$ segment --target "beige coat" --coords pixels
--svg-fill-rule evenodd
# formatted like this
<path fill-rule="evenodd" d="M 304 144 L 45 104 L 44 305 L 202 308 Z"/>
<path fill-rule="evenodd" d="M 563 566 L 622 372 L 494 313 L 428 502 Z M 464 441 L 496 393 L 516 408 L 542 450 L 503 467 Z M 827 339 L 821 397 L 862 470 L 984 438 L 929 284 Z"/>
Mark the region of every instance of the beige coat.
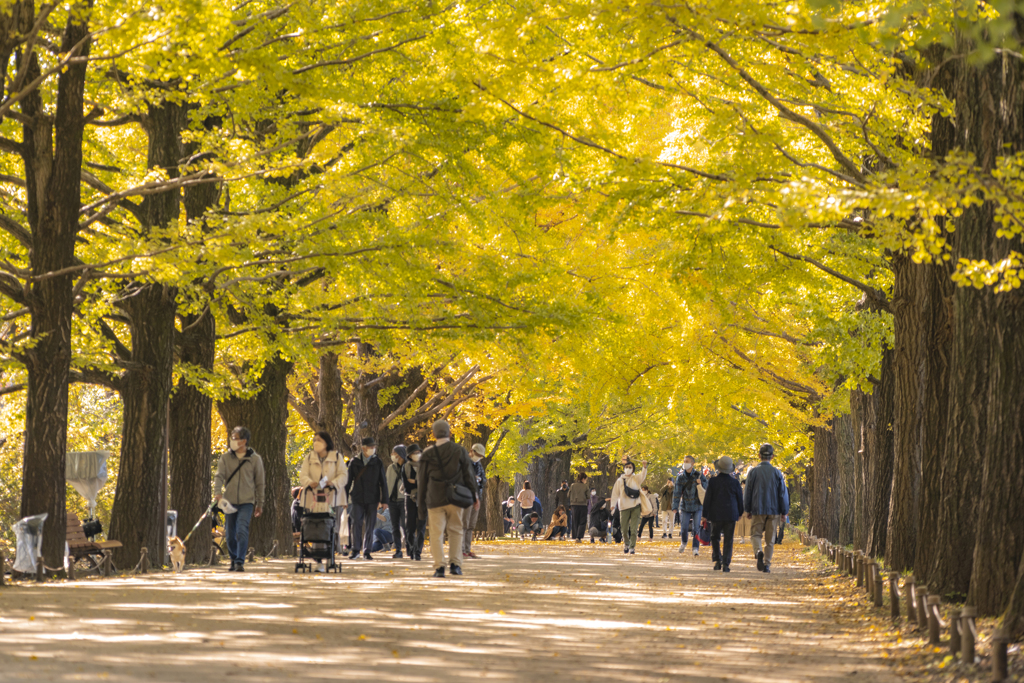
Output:
<path fill-rule="evenodd" d="M 624 474 L 615 481 L 611 497 L 611 504 L 613 508 L 617 506 L 619 510 L 629 509 L 640 505 L 640 498 L 633 499 L 626 495 L 624 488 L 627 484 L 630 488 L 640 490 L 646 479 L 647 473 L 646 467 L 643 467 L 639 472 L 635 470 L 633 474 L 628 477 Z M 641 496 L 645 495 L 641 492 Z"/>
<path fill-rule="evenodd" d="M 328 488 L 327 502 L 329 507 L 347 506 L 347 499 L 344 488 L 348 481 L 348 469 L 344 461 L 336 451 L 329 451 L 322 462 L 315 452 L 310 451 L 305 458 L 301 466 L 299 475 L 300 485 L 303 489 L 302 494 L 302 506 L 308 509 L 313 509 L 316 498 L 315 491 L 318 487 L 321 477 L 326 476 L 329 484 L 334 486 L 333 496 Z M 306 488 L 311 486 L 313 490 Z"/>

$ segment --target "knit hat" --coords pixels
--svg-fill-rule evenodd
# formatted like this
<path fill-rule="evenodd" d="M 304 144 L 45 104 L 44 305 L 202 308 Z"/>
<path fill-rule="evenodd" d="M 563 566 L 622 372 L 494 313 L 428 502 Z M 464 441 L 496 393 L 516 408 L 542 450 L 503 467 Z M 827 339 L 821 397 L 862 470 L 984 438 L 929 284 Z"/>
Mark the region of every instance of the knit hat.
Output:
<path fill-rule="evenodd" d="M 728 474 L 734 472 L 734 464 L 732 459 L 727 456 L 723 456 L 714 463 L 716 468 L 719 472 Z"/>
<path fill-rule="evenodd" d="M 405 445 L 400 444 L 393 447 L 392 451 L 400 456 L 404 460 L 408 460 L 407 450 Z"/>

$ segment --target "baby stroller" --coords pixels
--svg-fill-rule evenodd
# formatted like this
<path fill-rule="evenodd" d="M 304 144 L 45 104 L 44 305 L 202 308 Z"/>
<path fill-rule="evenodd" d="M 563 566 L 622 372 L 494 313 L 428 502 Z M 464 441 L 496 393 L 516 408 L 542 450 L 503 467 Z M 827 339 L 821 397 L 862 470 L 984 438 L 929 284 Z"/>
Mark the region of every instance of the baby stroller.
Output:
<path fill-rule="evenodd" d="M 311 510 L 303 507 L 300 522 L 300 537 L 298 545 L 298 560 L 295 566 L 295 573 L 314 571 L 314 564 L 310 559 L 325 562 L 325 571 L 341 573 L 341 566 L 335 560 L 337 538 L 335 517 L 333 511 L 315 512 L 316 509 L 326 507 L 325 493 L 322 489 L 316 491 L 318 505 Z"/>

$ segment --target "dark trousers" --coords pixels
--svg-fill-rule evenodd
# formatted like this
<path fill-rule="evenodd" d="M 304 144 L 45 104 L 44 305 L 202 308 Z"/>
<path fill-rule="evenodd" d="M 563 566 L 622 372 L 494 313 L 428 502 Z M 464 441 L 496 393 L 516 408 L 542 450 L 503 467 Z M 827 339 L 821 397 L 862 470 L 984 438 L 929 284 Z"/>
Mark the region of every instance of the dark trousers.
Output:
<path fill-rule="evenodd" d="M 647 525 L 649 529 L 650 539 L 654 539 L 654 526 L 655 516 L 649 517 L 642 517 L 641 519 L 637 536 L 641 538 L 645 525 Z"/>
<path fill-rule="evenodd" d="M 410 497 L 406 499 L 406 546 L 409 552 L 410 556 L 421 556 L 424 543 L 426 524 L 426 520 L 420 520 L 418 514 L 418 507 L 414 498 Z"/>
<path fill-rule="evenodd" d="M 392 531 L 393 542 L 396 552 L 401 551 L 402 547 L 403 532 L 405 528 L 405 509 L 404 499 L 400 502 L 394 501 L 389 503 L 389 507 Z M 406 544 L 408 548 L 408 533 L 405 534 Z"/>
<path fill-rule="evenodd" d="M 733 544 L 735 527 L 736 521 L 728 522 L 716 522 L 712 523 L 711 534 L 711 539 L 713 555 L 712 560 L 722 562 L 723 567 L 728 567 L 731 562 L 733 550 Z M 720 552 L 720 537 L 724 536 L 724 541 Z"/>
<path fill-rule="evenodd" d="M 587 505 L 580 506 L 572 506 L 571 527 L 573 531 L 571 536 L 575 539 L 583 539 L 587 531 Z"/>
<path fill-rule="evenodd" d="M 374 535 L 377 519 L 376 514 L 377 504 L 363 505 L 353 503 L 351 512 L 352 520 L 352 528 L 350 538 L 350 543 L 354 554 L 363 551 L 370 553 L 373 546 Z"/>

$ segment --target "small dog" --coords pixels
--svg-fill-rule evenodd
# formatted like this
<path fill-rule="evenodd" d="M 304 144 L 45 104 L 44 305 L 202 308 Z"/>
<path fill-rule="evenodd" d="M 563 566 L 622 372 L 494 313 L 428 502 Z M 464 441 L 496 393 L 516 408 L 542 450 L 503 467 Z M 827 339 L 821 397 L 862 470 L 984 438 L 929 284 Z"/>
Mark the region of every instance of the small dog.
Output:
<path fill-rule="evenodd" d="M 180 572 L 183 570 L 186 547 L 180 539 L 175 536 L 168 539 L 169 550 L 173 571 Z"/>

